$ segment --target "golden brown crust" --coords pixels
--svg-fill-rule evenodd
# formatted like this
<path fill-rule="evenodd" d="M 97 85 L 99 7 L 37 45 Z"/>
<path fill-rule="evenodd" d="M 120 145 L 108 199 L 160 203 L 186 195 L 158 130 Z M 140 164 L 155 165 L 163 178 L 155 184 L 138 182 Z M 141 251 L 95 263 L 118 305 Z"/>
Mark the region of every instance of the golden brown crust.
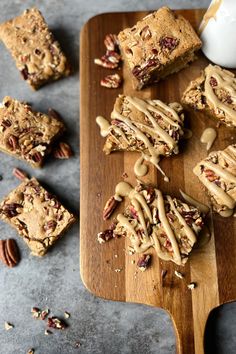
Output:
<path fill-rule="evenodd" d="M 32 180 L 25 180 L 3 200 L 0 206 L 0 219 L 1 219 L 7 222 L 18 231 L 19 235 L 23 238 L 34 255 L 43 256 L 47 251 L 50 246 L 54 244 L 57 240 L 75 220 L 75 217 L 68 211 L 62 205 L 57 199 L 43 188 L 35 178 L 30 179 Z"/>
<path fill-rule="evenodd" d="M 32 111 L 31 106 L 25 103 L 22 103 L 8 96 L 3 99 L 0 109 L 0 150 L 29 163 L 34 167 L 39 167 L 42 165 L 44 158 L 51 150 L 51 146 L 55 139 L 63 133 L 65 129 L 63 122 L 51 116 L 41 113 Z"/>
<path fill-rule="evenodd" d="M 70 74 L 70 69 L 66 58 L 60 47 L 59 43 L 55 40 L 46 23 L 40 11 L 36 8 L 32 8 L 24 11 L 23 14 L 0 25 L 0 38 L 8 49 L 15 60 L 17 66 L 25 80 L 35 89 L 49 81 L 58 79 L 63 76 L 66 76 Z"/>
<path fill-rule="evenodd" d="M 158 81 L 171 73 L 179 71 L 189 63 L 195 59 L 194 52 L 198 50 L 201 46 L 201 42 L 191 25 L 183 16 L 177 15 L 167 7 L 162 8 L 144 18 L 131 28 L 128 28 L 119 33 L 118 37 L 123 57 L 134 77 L 135 88 L 139 89 L 148 84 Z"/>

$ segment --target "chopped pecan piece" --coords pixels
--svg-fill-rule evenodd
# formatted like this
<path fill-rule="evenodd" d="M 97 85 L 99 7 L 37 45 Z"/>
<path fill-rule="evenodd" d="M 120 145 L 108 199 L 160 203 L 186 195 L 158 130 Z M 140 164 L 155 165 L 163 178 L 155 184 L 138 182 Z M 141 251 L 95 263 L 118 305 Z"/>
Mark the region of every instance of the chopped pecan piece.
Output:
<path fill-rule="evenodd" d="M 14 325 L 8 322 L 5 322 L 4 325 L 6 331 L 8 331 L 14 328 Z"/>
<path fill-rule="evenodd" d="M 160 41 L 160 45 L 162 49 L 168 49 L 169 51 L 173 51 L 177 46 L 179 42 L 177 38 L 169 37 L 163 37 Z"/>
<path fill-rule="evenodd" d="M 18 138 L 16 136 L 12 135 L 10 135 L 8 139 L 9 146 L 15 151 L 19 146 L 18 143 Z"/>
<path fill-rule="evenodd" d="M 17 203 L 9 203 L 11 204 L 6 204 L 4 205 L 2 210 L 3 214 L 4 214 L 9 218 L 10 218 L 14 217 L 18 215 L 18 210 L 16 209 L 21 208 L 22 208 L 22 205 Z"/>
<path fill-rule="evenodd" d="M 49 108 L 48 111 L 48 116 L 58 120 L 62 120 L 61 115 L 55 110 L 51 108 Z"/>
<path fill-rule="evenodd" d="M 151 255 L 147 254 L 143 254 L 139 259 L 137 263 L 138 268 L 142 271 L 144 271 L 149 267 L 151 259 Z"/>
<path fill-rule="evenodd" d="M 114 239 L 114 235 L 113 230 L 109 229 L 106 230 L 102 232 L 98 233 L 97 238 L 99 243 L 101 244 L 106 242 L 112 239 L 113 237 Z"/>
<path fill-rule="evenodd" d="M 48 327 L 51 328 L 62 330 L 64 330 L 67 326 L 67 324 L 62 320 L 56 317 L 49 317 L 47 323 Z"/>
<path fill-rule="evenodd" d="M 192 290 L 196 288 L 197 284 L 193 282 L 192 282 L 186 286 L 188 287 L 187 288 L 190 290 Z"/>
<path fill-rule="evenodd" d="M 101 79 L 100 84 L 101 86 L 109 88 L 117 88 L 121 86 L 122 80 L 119 74 L 115 74 L 113 75 L 107 75 L 105 78 Z"/>
<path fill-rule="evenodd" d="M 142 40 L 146 40 L 150 39 L 152 35 L 150 29 L 148 25 L 146 26 L 140 31 L 140 35 L 142 39 Z"/>
<path fill-rule="evenodd" d="M 49 313 L 50 312 L 49 309 L 45 310 L 40 310 L 39 308 L 35 307 L 34 306 L 31 310 L 31 311 L 33 318 L 43 320 L 45 320 Z"/>
<path fill-rule="evenodd" d="M 204 171 L 205 175 L 210 182 L 212 182 L 218 179 L 219 179 L 219 177 L 215 175 L 215 174 L 212 170 L 208 169 L 205 169 Z"/>
<path fill-rule="evenodd" d="M 216 87 L 218 84 L 217 85 L 217 81 L 213 76 L 211 77 L 209 82 L 212 87 Z"/>
<path fill-rule="evenodd" d="M 185 278 L 184 277 L 184 276 L 181 272 L 175 271 L 174 273 L 176 276 L 177 277 L 181 279 Z"/>

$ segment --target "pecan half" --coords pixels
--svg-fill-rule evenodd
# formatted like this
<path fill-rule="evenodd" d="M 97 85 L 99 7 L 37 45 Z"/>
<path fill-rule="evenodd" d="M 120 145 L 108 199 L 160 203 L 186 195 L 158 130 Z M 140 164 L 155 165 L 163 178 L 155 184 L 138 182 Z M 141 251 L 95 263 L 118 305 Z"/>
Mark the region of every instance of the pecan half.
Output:
<path fill-rule="evenodd" d="M 13 171 L 13 175 L 17 178 L 22 181 L 28 178 L 27 174 L 23 171 L 18 168 L 14 168 Z"/>
<path fill-rule="evenodd" d="M 13 267 L 17 265 L 19 261 L 19 253 L 17 245 L 14 239 L 9 239 L 7 240 L 0 240 L 0 259 L 5 265 L 9 267 Z"/>
<path fill-rule="evenodd" d="M 19 146 L 18 142 L 18 138 L 16 136 L 12 135 L 11 134 L 8 138 L 8 143 L 10 147 L 14 150 L 16 150 Z"/>
<path fill-rule="evenodd" d="M 119 52 L 119 43 L 118 38 L 116 34 L 108 34 L 105 36 L 104 43 L 108 51 L 114 51 Z"/>
<path fill-rule="evenodd" d="M 112 229 L 108 229 L 102 232 L 98 233 L 97 238 L 97 239 L 100 244 L 104 243 L 112 239 L 113 237 L 114 239 L 114 234 Z"/>
<path fill-rule="evenodd" d="M 62 159 L 69 159 L 72 155 L 73 157 L 73 153 L 71 148 L 70 145 L 64 142 L 60 142 L 54 149 L 53 151 L 53 155 L 55 158 Z"/>
<path fill-rule="evenodd" d="M 105 78 L 101 79 L 100 84 L 101 86 L 109 88 L 116 88 L 120 87 L 121 83 L 122 83 L 122 79 L 119 74 L 115 74 L 113 75 L 107 75 Z"/>
<path fill-rule="evenodd" d="M 114 198 L 114 196 L 112 196 L 112 198 L 111 196 L 107 202 L 106 202 L 103 212 L 103 220 L 107 220 L 111 216 L 113 212 L 116 208 L 119 202 Z"/>
<path fill-rule="evenodd" d="M 101 66 L 109 69 L 113 69 L 117 68 L 121 59 L 121 57 L 117 52 L 113 51 L 107 51 L 105 55 L 103 55 L 100 59 L 98 58 L 94 59 L 94 63 Z"/>
<path fill-rule="evenodd" d="M 151 259 L 151 255 L 147 254 L 143 254 L 139 259 L 137 263 L 138 268 L 142 271 L 144 271 L 149 267 Z"/>
<path fill-rule="evenodd" d="M 35 152 L 32 156 L 32 160 L 36 163 L 41 163 L 43 159 L 43 157 L 41 153 L 39 152 Z"/>
<path fill-rule="evenodd" d="M 49 328 L 59 329 L 60 330 L 64 330 L 67 326 L 67 324 L 62 320 L 56 317 L 49 317 L 47 321 L 47 324 Z"/>
<path fill-rule="evenodd" d="M 12 125 L 11 121 L 8 119 L 4 119 L 1 124 L 1 127 L 2 125 L 4 129 L 6 129 Z"/>

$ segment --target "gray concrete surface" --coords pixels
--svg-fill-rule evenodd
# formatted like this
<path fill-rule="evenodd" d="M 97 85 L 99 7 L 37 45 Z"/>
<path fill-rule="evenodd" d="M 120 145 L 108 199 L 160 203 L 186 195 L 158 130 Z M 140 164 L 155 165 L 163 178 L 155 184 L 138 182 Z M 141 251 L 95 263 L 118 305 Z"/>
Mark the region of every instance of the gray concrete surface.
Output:
<path fill-rule="evenodd" d="M 80 279 L 79 266 L 79 246 L 78 225 L 75 225 L 44 259 L 33 258 L 22 241 L 18 241 L 23 259 L 17 268 L 10 270 L 0 264 L 0 354 L 25 354 L 29 348 L 34 347 L 37 354 L 70 354 L 79 353 L 110 354 L 153 353 L 168 354 L 175 354 L 175 338 L 170 318 L 164 311 L 140 305 L 110 302 L 96 298 L 87 292 Z M 17 185 L 18 181 L 12 177 L 12 169 L 16 166 L 21 167 L 32 173 L 59 195 L 70 208 L 78 213 L 79 205 L 79 90 L 78 58 L 79 54 L 79 32 L 82 25 L 92 16 L 98 13 L 112 11 L 139 10 L 155 9 L 165 4 L 175 8 L 186 8 L 208 6 L 209 0 L 194 1 L 128 0 L 67 0 L 60 1 L 0 0 L 0 22 L 21 13 L 25 8 L 35 5 L 40 8 L 71 59 L 77 71 L 74 76 L 47 86 L 35 93 L 20 79 L 19 74 L 9 54 L 4 47 L 0 45 L 0 96 L 9 95 L 32 103 L 35 108 L 44 111 L 53 106 L 62 114 L 69 127 L 68 137 L 77 156 L 67 161 L 48 161 L 41 171 L 33 171 L 22 163 L 2 154 L 0 156 L 0 175 L 4 176 L 0 184 L 0 199 Z M 236 327 L 236 304 L 230 304 L 219 310 L 213 319 L 208 334 L 210 352 L 225 354 L 236 354 L 236 342 L 234 334 Z M 50 336 L 44 336 L 44 322 L 31 319 L 31 306 L 48 307 L 57 315 L 63 315 L 64 310 L 71 312 L 70 328 L 62 333 L 58 332 Z M 0 238 L 16 237 L 15 232 L 7 225 L 0 223 Z M 4 320 L 14 324 L 15 328 L 8 332 L 4 330 Z M 81 346 L 78 350 L 74 346 L 76 341 L 81 341 Z"/>

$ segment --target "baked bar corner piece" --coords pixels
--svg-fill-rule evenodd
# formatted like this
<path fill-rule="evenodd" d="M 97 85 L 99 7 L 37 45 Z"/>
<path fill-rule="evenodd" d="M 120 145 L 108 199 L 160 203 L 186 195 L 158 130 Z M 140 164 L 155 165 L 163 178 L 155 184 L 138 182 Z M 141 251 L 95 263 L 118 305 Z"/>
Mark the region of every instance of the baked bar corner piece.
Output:
<path fill-rule="evenodd" d="M 225 217 L 229 217 L 233 214 L 236 203 L 236 144 L 230 145 L 225 149 L 221 151 L 211 152 L 206 158 L 201 161 L 194 167 L 193 171 L 200 181 L 206 188 L 211 199 L 213 205 L 213 209 L 221 215 Z"/>
<path fill-rule="evenodd" d="M 36 8 L 31 8 L 25 10 L 21 15 L 3 23 L 0 26 L 0 38 L 10 52 L 16 63 L 16 65 L 23 77 L 30 85 L 33 89 L 37 89 L 48 81 L 53 81 L 70 74 L 70 67 L 66 58 L 59 44 L 55 39 L 49 29 L 40 11 Z"/>
<path fill-rule="evenodd" d="M 236 78 L 233 73 L 216 65 L 209 64 L 201 73 L 199 77 L 191 82 L 185 91 L 182 98 L 182 103 L 185 105 L 197 110 L 207 113 L 210 117 L 214 118 L 230 127 L 236 127 Z"/>
<path fill-rule="evenodd" d="M 6 96 L 0 106 L 0 150 L 13 156 L 30 163 L 32 167 L 41 167 L 43 163 L 45 156 L 51 151 L 51 147 L 55 140 L 64 132 L 65 128 L 63 122 L 53 116 L 33 111 L 30 105 L 19 101 L 8 96 Z"/>
<path fill-rule="evenodd" d="M 180 138 L 183 134 L 183 129 L 184 115 L 182 106 L 177 102 L 166 104 L 159 100 L 145 100 L 135 97 L 119 95 L 116 100 L 113 111 L 111 115 L 111 124 L 108 130 L 107 138 L 103 149 L 106 154 L 116 151 L 135 151 L 142 152 L 144 157 L 148 160 L 152 161 L 160 155 L 168 156 L 178 153 L 178 143 Z"/>
<path fill-rule="evenodd" d="M 39 256 L 43 256 L 47 251 L 61 236 L 71 224 L 75 221 L 75 217 L 52 195 L 43 188 L 35 178 L 25 180 L 4 199 L 0 205 L 0 219 L 8 223 L 15 228 L 31 250 L 33 255 Z"/>
<path fill-rule="evenodd" d="M 179 265 L 184 265 L 188 259 L 190 253 L 197 240 L 197 237 L 203 226 L 203 219 L 199 209 L 168 195 L 164 195 L 160 190 L 156 189 L 149 185 L 139 184 L 134 188 L 126 182 L 120 182 L 116 187 L 114 199 L 121 201 L 123 197 L 127 197 L 131 200 L 123 214 L 118 214 L 114 226 L 108 231 L 113 235 L 108 238 L 119 236 L 125 236 L 129 238 L 133 248 L 136 253 L 145 253 L 150 247 L 154 247 L 159 257 L 164 260 L 173 262 Z"/>
<path fill-rule="evenodd" d="M 157 11 L 150 14 L 139 21 L 131 28 L 127 28 L 120 32 L 118 36 L 120 46 L 123 59 L 132 74 L 135 89 L 141 89 L 145 86 L 157 82 L 172 73 L 177 72 L 185 67 L 196 58 L 195 53 L 201 46 L 201 41 L 188 21 L 182 16 L 175 13 L 167 7 L 162 7 Z"/>

